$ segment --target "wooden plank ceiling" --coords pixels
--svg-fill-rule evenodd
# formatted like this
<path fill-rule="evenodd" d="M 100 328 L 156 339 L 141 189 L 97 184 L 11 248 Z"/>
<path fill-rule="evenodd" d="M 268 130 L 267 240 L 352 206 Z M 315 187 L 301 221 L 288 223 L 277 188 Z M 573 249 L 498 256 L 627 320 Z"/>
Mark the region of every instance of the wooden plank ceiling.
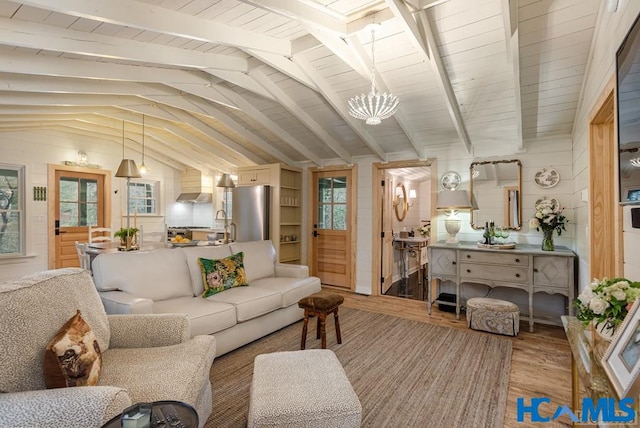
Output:
<path fill-rule="evenodd" d="M 514 150 L 526 149 L 526 141 L 541 137 L 570 135 L 581 92 L 600 1 L 596 0 L 142 0 L 28 0 L 21 2 L 0 0 L 0 131 L 48 129 L 102 138 L 121 145 L 124 122 L 129 146 L 140 151 L 143 114 L 145 118 L 145 154 L 177 168 L 188 166 L 211 172 L 232 172 L 239 166 L 277 162 L 317 165 L 354 162 L 354 157 L 372 155 L 381 159 L 425 159 L 438 149 L 450 147 L 471 153 L 483 145 L 498 145 Z M 347 101 L 354 95 L 368 92 L 371 84 L 371 34 L 366 26 L 372 22 L 381 23 L 374 46 L 377 90 L 391 92 L 400 98 L 399 112 L 379 125 L 369 126 L 347 114 Z"/>

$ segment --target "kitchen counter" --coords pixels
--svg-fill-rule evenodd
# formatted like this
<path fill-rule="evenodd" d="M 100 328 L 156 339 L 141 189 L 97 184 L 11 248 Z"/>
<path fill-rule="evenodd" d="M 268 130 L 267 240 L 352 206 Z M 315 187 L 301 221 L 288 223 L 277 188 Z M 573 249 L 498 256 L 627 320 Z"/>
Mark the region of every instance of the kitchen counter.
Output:
<path fill-rule="evenodd" d="M 193 240 L 207 241 L 208 239 L 208 235 L 218 233 L 224 233 L 224 229 L 215 229 L 211 228 L 213 229 L 191 229 L 192 237 Z"/>

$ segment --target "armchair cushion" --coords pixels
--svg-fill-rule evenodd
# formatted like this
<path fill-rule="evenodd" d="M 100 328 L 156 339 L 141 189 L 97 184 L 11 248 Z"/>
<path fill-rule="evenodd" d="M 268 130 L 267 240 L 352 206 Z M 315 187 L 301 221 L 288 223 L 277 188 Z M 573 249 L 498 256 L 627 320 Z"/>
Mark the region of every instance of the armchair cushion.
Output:
<path fill-rule="evenodd" d="M 98 296 L 88 271 L 76 268 L 67 268 L 38 273 L 0 284 L 0 300 L 2 308 L 0 312 L 0 336 L 3 349 L 0 355 L 0 391 L 13 392 L 42 389 L 46 388 L 43 371 L 43 361 L 46 344 L 55 336 L 59 328 L 80 309 L 94 333 L 102 353 L 109 348 L 110 335 L 109 324 L 104 308 Z"/>
<path fill-rule="evenodd" d="M 231 256 L 216 260 L 201 258 L 197 259 L 201 268 L 204 291 L 202 295 L 205 298 L 234 287 L 248 286 L 243 261 L 243 253 L 240 252 Z"/>
<path fill-rule="evenodd" d="M 90 327 L 82 317 L 79 309 L 76 314 L 63 325 L 55 336 L 46 347 L 44 361 L 44 375 L 47 388 L 57 388 L 92 385 L 97 385 L 101 368 L 101 354 L 99 346 L 94 334 Z"/>

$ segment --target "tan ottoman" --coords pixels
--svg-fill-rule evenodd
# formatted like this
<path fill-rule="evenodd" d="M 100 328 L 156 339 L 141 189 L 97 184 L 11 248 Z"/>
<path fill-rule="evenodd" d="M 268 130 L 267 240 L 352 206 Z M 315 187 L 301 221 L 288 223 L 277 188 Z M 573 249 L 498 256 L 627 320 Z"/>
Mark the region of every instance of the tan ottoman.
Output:
<path fill-rule="evenodd" d="M 466 312 L 467 324 L 471 329 L 512 336 L 517 336 L 519 329 L 519 309 L 516 304 L 507 301 L 489 298 L 472 298 L 467 301 Z"/>
<path fill-rule="evenodd" d="M 249 406 L 248 427 L 309 427 L 316 428 L 338 427 L 343 428 L 360 427 L 362 411 L 360 402 L 348 379 L 340 362 L 331 350 L 307 350 L 303 351 L 281 352 L 258 355 L 255 359 Z"/>

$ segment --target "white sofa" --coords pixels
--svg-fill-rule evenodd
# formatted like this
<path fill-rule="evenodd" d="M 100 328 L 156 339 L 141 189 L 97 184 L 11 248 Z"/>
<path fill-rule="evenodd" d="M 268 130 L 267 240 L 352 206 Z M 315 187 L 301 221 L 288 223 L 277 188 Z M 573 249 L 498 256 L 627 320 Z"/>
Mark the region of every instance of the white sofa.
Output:
<path fill-rule="evenodd" d="M 108 314 L 183 313 L 187 314 L 191 323 L 191 335 L 213 334 L 216 339 L 216 355 L 219 356 L 302 319 L 303 311 L 296 305 L 300 299 L 321 290 L 320 279 L 308 275 L 308 266 L 277 263 L 275 250 L 271 241 L 255 241 L 216 246 L 200 246 L 157 250 L 146 252 L 120 252 L 99 255 L 92 263 L 94 281 Z M 220 259 L 239 252 L 244 252 L 244 265 L 249 286 L 232 288 L 207 298 L 200 297 L 204 290 L 198 258 Z"/>

